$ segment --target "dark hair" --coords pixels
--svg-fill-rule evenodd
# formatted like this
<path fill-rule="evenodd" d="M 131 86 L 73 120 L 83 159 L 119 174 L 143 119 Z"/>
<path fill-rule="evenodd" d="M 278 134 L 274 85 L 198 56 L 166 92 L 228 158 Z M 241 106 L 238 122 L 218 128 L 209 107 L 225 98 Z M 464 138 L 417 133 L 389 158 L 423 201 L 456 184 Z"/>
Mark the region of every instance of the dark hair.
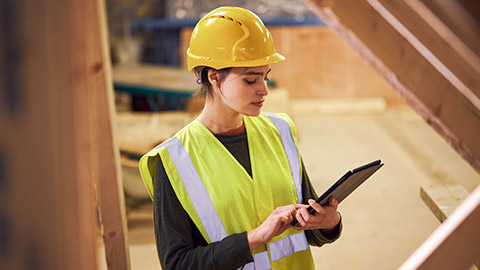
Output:
<path fill-rule="evenodd" d="M 194 98 L 198 97 L 202 97 L 213 98 L 212 90 L 212 86 L 208 78 L 208 72 L 210 69 L 214 70 L 219 73 L 219 85 L 221 85 L 231 70 L 231 68 L 225 68 L 218 70 L 214 69 L 214 68 L 202 66 L 198 66 L 193 69 L 194 72 L 197 77 L 201 83 L 200 88 L 195 92 L 193 96 Z"/>

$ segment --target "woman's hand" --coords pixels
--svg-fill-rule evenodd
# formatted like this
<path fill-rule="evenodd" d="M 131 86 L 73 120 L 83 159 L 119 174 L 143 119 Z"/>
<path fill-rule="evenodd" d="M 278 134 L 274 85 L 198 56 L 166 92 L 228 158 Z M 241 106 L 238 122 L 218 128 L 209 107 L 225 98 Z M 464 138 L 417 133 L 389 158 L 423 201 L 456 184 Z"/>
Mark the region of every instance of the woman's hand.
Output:
<path fill-rule="evenodd" d="M 278 207 L 274 210 L 260 226 L 248 232 L 247 236 L 251 252 L 261 245 L 270 242 L 272 238 L 282 233 L 289 228 L 300 230 L 322 229 L 320 230 L 327 232 L 338 224 L 340 220 L 340 216 L 337 211 L 338 203 L 333 197 L 329 197 L 329 203 L 323 207 L 313 200 L 308 201 L 310 205 L 317 211 L 313 214 L 311 214 L 307 211 L 308 205 L 298 204 L 294 204 Z M 295 216 L 296 218 L 300 225 L 301 226 L 292 227 L 290 224 Z"/>
<path fill-rule="evenodd" d="M 270 242 L 272 238 L 282 233 L 287 229 L 292 227 L 290 224 L 293 220 L 298 208 L 303 206 L 300 204 L 294 204 L 290 205 L 282 206 L 276 208 L 260 226 L 248 232 L 247 236 L 250 248 L 252 252 L 259 246 L 266 243 Z"/>
<path fill-rule="evenodd" d="M 321 229 L 327 231 L 334 228 L 338 224 L 340 220 L 340 216 L 337 211 L 338 203 L 333 197 L 330 197 L 327 205 L 322 206 L 317 203 L 313 199 L 308 200 L 309 205 L 316 211 L 312 215 L 307 211 L 308 205 L 300 205 L 296 214 L 296 218 L 300 225 L 293 228 L 299 230 L 304 230 Z"/>

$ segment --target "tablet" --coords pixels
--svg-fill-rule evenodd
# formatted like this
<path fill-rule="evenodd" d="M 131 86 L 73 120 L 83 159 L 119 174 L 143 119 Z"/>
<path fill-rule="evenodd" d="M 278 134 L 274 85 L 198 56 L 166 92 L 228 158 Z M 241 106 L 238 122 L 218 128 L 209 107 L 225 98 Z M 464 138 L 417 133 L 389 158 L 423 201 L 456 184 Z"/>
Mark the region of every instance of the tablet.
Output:
<path fill-rule="evenodd" d="M 332 195 L 339 203 L 341 202 L 358 187 L 364 182 L 379 169 L 384 165 L 380 160 L 376 160 L 347 172 L 336 182 L 315 201 L 323 206 L 323 205 L 328 204 L 328 200 Z M 307 209 L 312 215 L 315 211 L 310 205 Z M 292 226 L 295 226 L 299 224 L 295 218 L 291 223 Z"/>

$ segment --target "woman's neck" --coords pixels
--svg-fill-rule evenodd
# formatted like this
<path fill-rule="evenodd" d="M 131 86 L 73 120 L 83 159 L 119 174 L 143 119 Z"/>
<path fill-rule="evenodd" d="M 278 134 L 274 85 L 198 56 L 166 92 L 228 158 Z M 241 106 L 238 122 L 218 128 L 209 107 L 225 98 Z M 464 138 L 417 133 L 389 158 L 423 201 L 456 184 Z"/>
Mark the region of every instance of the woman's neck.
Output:
<path fill-rule="evenodd" d="M 208 102 L 207 102 L 198 120 L 214 134 L 231 134 L 243 131 L 242 126 L 244 128 L 243 117 L 240 113 L 227 109 L 223 108 L 219 108 Z"/>

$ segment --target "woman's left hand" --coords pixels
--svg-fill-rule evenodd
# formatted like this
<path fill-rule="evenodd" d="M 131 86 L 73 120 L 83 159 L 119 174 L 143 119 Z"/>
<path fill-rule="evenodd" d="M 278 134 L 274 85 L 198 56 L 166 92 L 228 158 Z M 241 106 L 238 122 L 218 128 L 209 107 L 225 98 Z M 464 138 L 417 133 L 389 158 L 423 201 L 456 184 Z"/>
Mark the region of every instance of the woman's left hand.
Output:
<path fill-rule="evenodd" d="M 338 212 L 337 213 L 338 202 L 332 197 L 329 198 L 329 203 L 323 206 L 317 203 L 312 199 L 308 200 L 309 205 L 317 211 L 311 214 L 307 211 L 308 205 L 298 205 L 296 216 L 297 221 L 298 221 L 300 226 L 295 226 L 294 229 L 299 230 L 306 230 L 319 229 L 326 230 L 333 229 L 340 221 L 340 216 Z"/>

